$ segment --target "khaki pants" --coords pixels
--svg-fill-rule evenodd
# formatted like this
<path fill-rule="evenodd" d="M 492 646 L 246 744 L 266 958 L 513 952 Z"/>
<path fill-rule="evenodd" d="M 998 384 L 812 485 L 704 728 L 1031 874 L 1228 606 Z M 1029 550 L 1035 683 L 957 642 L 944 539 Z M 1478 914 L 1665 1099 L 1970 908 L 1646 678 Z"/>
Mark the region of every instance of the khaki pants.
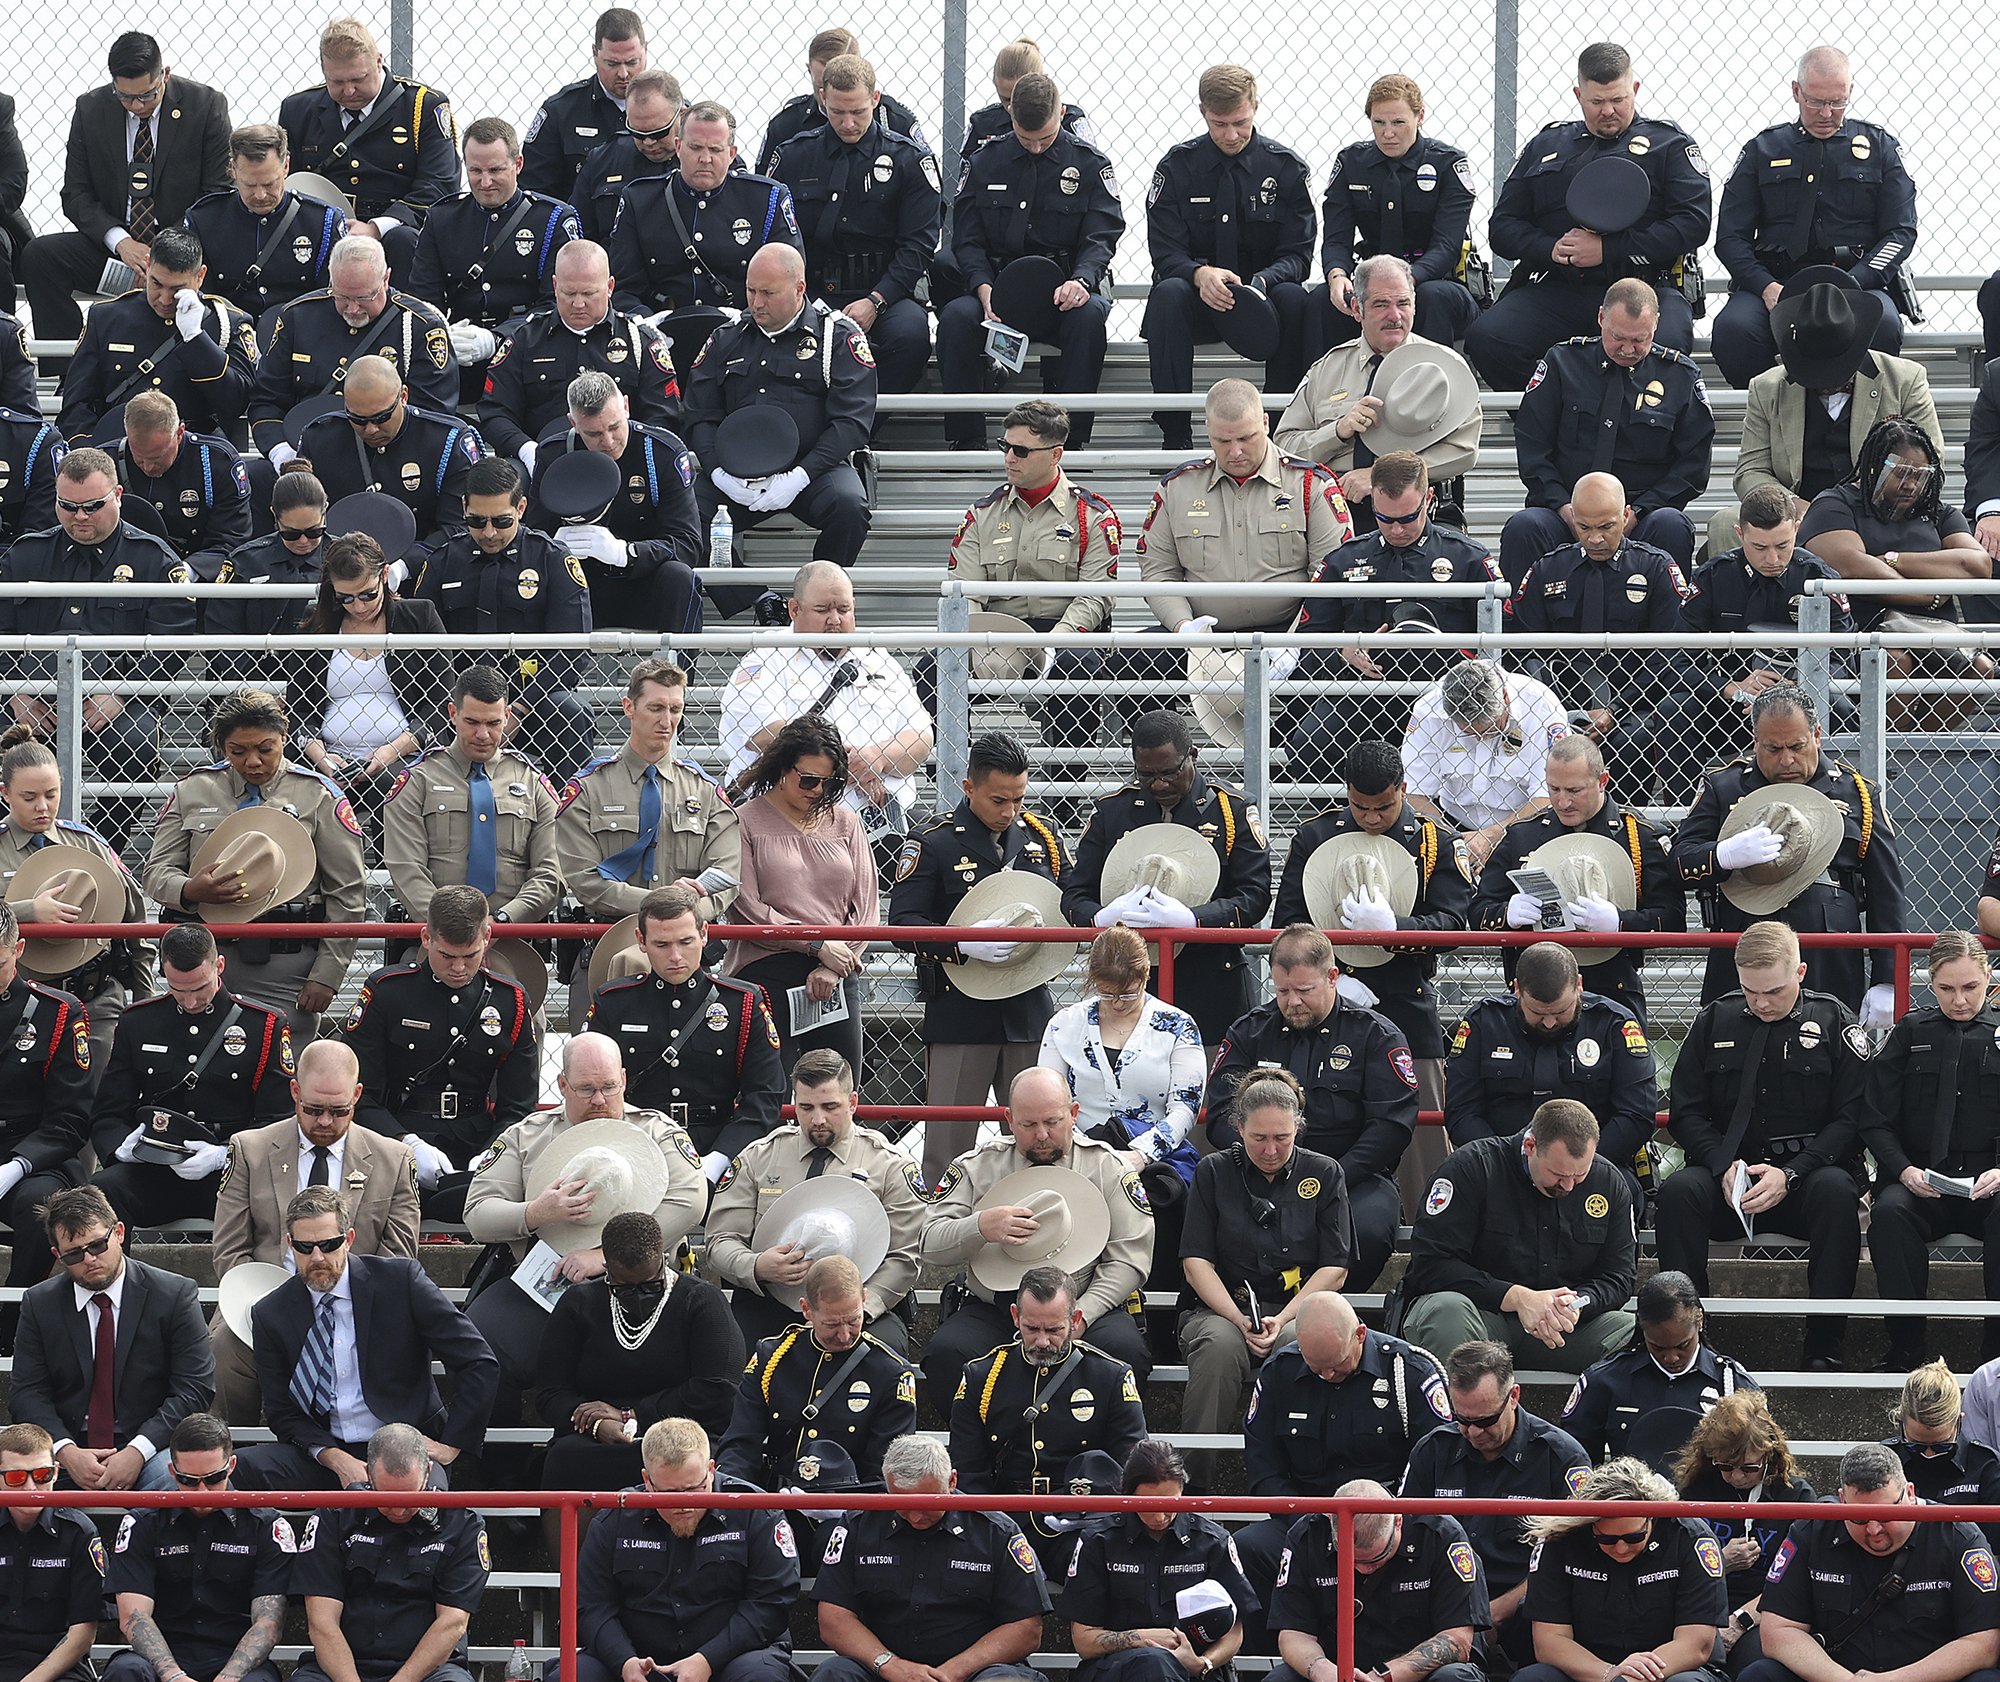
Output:
<path fill-rule="evenodd" d="M 943 1044 L 928 1046 L 926 1104 L 952 1106 L 984 1105 L 990 1101 L 1004 1105 L 1011 1082 L 1017 1074 L 1036 1065 L 1040 1047 L 1035 1041 L 994 1044 Z M 976 1145 L 979 1122 L 927 1120 L 922 1163 L 926 1184 L 936 1186 L 954 1159 Z"/>
<path fill-rule="evenodd" d="M 1552 1349 L 1525 1333 L 1517 1317 L 1480 1310 L 1470 1299 L 1457 1292 L 1436 1292 L 1419 1299 L 1406 1313 L 1402 1337 L 1432 1352 L 1442 1363 L 1460 1343 L 1487 1340 L 1507 1347 L 1518 1365 L 1526 1369 L 1549 1369 L 1576 1374 L 1628 1345 L 1636 1325 L 1635 1317 L 1623 1308 L 1606 1311 L 1570 1332 L 1561 1348 Z"/>
<path fill-rule="evenodd" d="M 1233 1323 L 1203 1306 L 1184 1311 L 1179 1320 L 1179 1338 L 1189 1372 L 1181 1409 L 1182 1429 L 1200 1434 L 1240 1429 L 1246 1403 L 1245 1394 L 1258 1369 L 1241 1331 Z M 1186 1453 L 1192 1480 L 1208 1489 L 1213 1489 L 1218 1450 L 1192 1449 Z M 1296 1341 L 1296 1333 L 1288 1323 L 1274 1348 Z"/>
<path fill-rule="evenodd" d="M 215 1394 L 213 1410 L 232 1426 L 253 1426 L 262 1422 L 261 1394 L 251 1349 L 234 1334 L 218 1312 L 212 1318 L 209 1326 L 215 1365 Z"/>

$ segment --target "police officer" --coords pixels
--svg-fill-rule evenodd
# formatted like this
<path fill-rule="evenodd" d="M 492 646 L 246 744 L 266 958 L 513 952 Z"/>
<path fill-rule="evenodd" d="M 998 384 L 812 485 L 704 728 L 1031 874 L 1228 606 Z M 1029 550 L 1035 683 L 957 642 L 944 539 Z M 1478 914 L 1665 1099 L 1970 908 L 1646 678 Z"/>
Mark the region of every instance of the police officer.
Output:
<path fill-rule="evenodd" d="M 139 1508 L 122 1517 L 111 1552 L 107 1589 L 115 1597 L 121 1629 L 133 1648 L 113 1656 L 103 1672 L 106 1682 L 160 1682 L 163 1677 L 228 1675 L 249 1682 L 277 1682 L 278 1670 L 270 1655 L 281 1630 L 297 1545 L 292 1518 L 252 1507 L 187 1505 Z M 183 1417 L 172 1429 L 169 1465 L 175 1484 L 190 1495 L 230 1491 L 235 1461 L 229 1427 L 212 1413 L 198 1412 Z"/>
<path fill-rule="evenodd" d="M 621 193 L 630 183 L 665 175 L 675 168 L 683 97 L 680 81 L 664 69 L 646 69 L 631 79 L 622 119 L 604 131 L 606 137 L 586 155 L 572 187 L 562 195 L 576 208 L 586 238 L 608 247 Z M 531 127 L 529 172 L 532 176 L 534 144 Z"/>
<path fill-rule="evenodd" d="M 699 894 L 677 883 L 648 893 L 638 907 L 635 939 L 650 965 L 645 972 L 613 979 L 600 988 L 586 1019 L 586 1028 L 610 1036 L 623 1055 L 633 1102 L 662 1112 L 685 1129 L 701 1155 L 711 1185 L 720 1180 L 733 1158 L 777 1127 L 784 1090 L 776 1031 L 762 989 L 701 967 L 706 921 Z"/>
<path fill-rule="evenodd" d="M 413 1503 L 405 1507 L 349 1507 L 320 1512 L 306 1522 L 293 1580 L 294 1591 L 304 1597 L 310 1628 L 325 1622 L 336 1628 L 346 1651 L 340 1656 L 360 1682 L 385 1682 L 406 1671 L 420 1647 L 429 1658 L 443 1648 L 443 1661 L 428 1673 L 429 1682 L 470 1682 L 464 1633 L 485 1589 L 490 1559 L 483 1520 L 474 1508 L 420 1506 L 431 1470 L 426 1441 L 413 1425 L 394 1423 L 381 1426 L 367 1444 L 368 1488 L 384 1494 L 409 1494 Z M 317 1650 L 301 1659 L 297 1671 L 311 1682 L 328 1682 L 330 1668 Z"/>
<path fill-rule="evenodd" d="M 289 144 L 284 130 L 273 123 L 240 125 L 229 135 L 231 189 L 202 196 L 187 210 L 186 225 L 200 239 L 208 264 L 208 282 L 214 291 L 256 320 L 283 303 L 328 284 L 327 264 L 333 247 L 348 229 L 341 211 L 289 189 Z"/>
<path fill-rule="evenodd" d="M 528 128 L 523 149 L 522 183 L 527 189 L 559 201 L 575 203 L 570 193 L 588 156 L 624 129 L 635 78 L 648 69 L 649 49 L 643 20 L 634 9 L 612 6 L 599 13 L 594 26 L 592 75 L 566 85 L 542 102 Z"/>
<path fill-rule="evenodd" d="M 961 158 L 971 154 L 995 139 L 1005 136 L 1010 130 L 1013 93 L 1022 76 L 1046 72 L 1046 64 L 1037 42 L 1022 36 L 997 50 L 991 76 L 995 100 L 972 111 L 967 119 L 967 130 L 959 150 Z M 1066 101 L 1061 108 L 1062 128 L 1091 146 L 1099 144 L 1084 108 Z"/>
<path fill-rule="evenodd" d="M 1109 264 L 1125 226 L 1112 167 L 1105 154 L 1065 126 L 1062 102 L 1054 80 L 1038 70 L 1021 76 L 1012 91 L 1011 132 L 965 155 L 954 200 L 951 255 L 967 289 L 940 309 L 937 344 L 939 374 L 945 392 L 974 392 L 985 388 L 984 323 L 990 318 L 994 282 L 1011 263 L 1028 255 L 1052 259 L 1062 276 L 1053 293 L 1054 321 L 1047 329 L 1059 351 L 1050 392 L 1096 392 L 1100 387 L 1107 347 Z M 945 420 L 945 435 L 954 449 L 985 447 L 983 414 L 952 414 Z M 1093 416 L 1087 407 L 1077 412 L 1071 439 L 1080 448 L 1089 443 Z"/>
<path fill-rule="evenodd" d="M 1257 129 L 1257 78 L 1242 64 L 1217 64 L 1204 69 L 1198 82 L 1198 105 L 1207 133 L 1173 146 L 1158 163 L 1148 192 L 1147 227 L 1153 277 L 1141 332 L 1147 341 L 1151 386 L 1156 393 L 1192 392 L 1195 344 L 1222 339 L 1229 310 L 1258 306 L 1233 294 L 1232 285 L 1246 286 L 1275 312 L 1278 336 L 1266 361 L 1264 385 L 1275 392 L 1296 387 L 1307 361 L 1307 299 L 1303 283 L 1311 273 L 1315 224 L 1308 167 L 1302 157 Z M 1188 450 L 1193 440 L 1186 410 L 1157 412 L 1167 450 Z"/>
<path fill-rule="evenodd" d="M 1541 902 L 1516 890 L 1511 876 L 1536 849 L 1567 836 L 1603 836 L 1632 864 L 1634 905 L 1628 911 L 1595 896 L 1568 902 L 1568 916 L 1578 928 L 1599 932 L 1684 932 L 1686 895 L 1672 859 L 1670 837 L 1633 808 L 1609 798 L 1610 775 L 1598 745 L 1586 736 L 1568 735 L 1549 747 L 1543 766 L 1550 801 L 1547 809 L 1508 825 L 1480 873 L 1470 912 L 1471 926 L 1488 930 L 1540 928 Z M 1647 1016 L 1641 969 L 1647 950 L 1639 947 L 1576 949 L 1577 960 L 1590 963 L 1590 992 L 1622 1007 L 1643 1026 Z M 1516 948 L 1503 951 L 1504 975 L 1511 983 L 1519 963 Z"/>
<path fill-rule="evenodd" d="M 129 1005 L 118 1027 L 92 1112 L 91 1140 L 102 1168 L 93 1179 L 128 1226 L 154 1226 L 171 1219 L 212 1217 L 218 1175 L 227 1157 L 224 1145 L 207 1146 L 172 1168 L 138 1160 L 131 1151 L 144 1129 L 145 1115 L 156 1107 L 195 1116 L 217 1139 L 294 1114 L 289 1085 L 293 1072 L 290 1029 L 282 1013 L 224 989 L 223 961 L 205 924 L 187 923 L 169 930 L 160 942 L 161 973 L 167 992 Z"/>
<path fill-rule="evenodd" d="M 1916 1499 L 1943 1505 L 1975 1505 L 1985 1507 L 2000 1504 L 2000 1455 L 1984 1443 L 1963 1438 L 1960 1431 L 1964 1421 L 1963 1391 L 1946 1362 L 1941 1357 L 1907 1374 L 1894 1412 L 1899 1434 L 1885 1445 L 1896 1454 Z M 2000 1521 L 1981 1524 L 1989 1542 L 2000 1544 Z"/>
<path fill-rule="evenodd" d="M 31 1675 L 48 1676 L 52 1682 L 88 1682 L 95 1673 L 88 1660 L 105 1597 L 105 1550 L 95 1526 L 84 1511 L 57 1506 L 22 1505 L 10 1505 L 0 1531 L 0 1676 L 16 1682 Z M 0 1472 L 19 1479 L 24 1490 L 52 1489 L 57 1471 L 51 1439 L 41 1426 L 18 1422 L 0 1429 Z"/>
<path fill-rule="evenodd" d="M 1570 1497 L 1591 1467 L 1590 1457 L 1572 1435 L 1522 1407 L 1513 1358 L 1502 1345 L 1480 1339 L 1457 1346 L 1444 1361 L 1452 1422 L 1434 1429 L 1414 1446 L 1398 1494 L 1414 1499 L 1558 1501 Z M 1519 1614 L 1525 1595 L 1531 1549 L 1523 1520 L 1496 1514 L 1466 1514 L 1460 1521 L 1482 1568 L 1489 1594 L 1494 1639 L 1518 1665 L 1532 1660 L 1533 1650 L 1528 1621 Z"/>
<path fill-rule="evenodd" d="M 860 58 L 861 46 L 854 32 L 838 26 L 817 32 L 808 45 L 808 71 L 813 91 L 787 100 L 769 122 L 757 154 L 759 174 L 778 176 L 777 162 L 785 145 L 827 123 L 832 110 L 825 97 L 832 68 L 840 58 Z M 909 139 L 922 150 L 929 151 L 928 142 L 914 113 L 893 95 L 880 95 L 880 118 L 886 131 Z"/>
<path fill-rule="evenodd" d="M 952 811 L 934 816 L 904 843 L 896 861 L 887 921 L 896 926 L 950 926 L 957 903 L 979 882 L 1005 868 L 1043 876 L 1062 887 L 1071 871 L 1069 853 L 1052 823 L 1026 806 L 1030 763 L 1016 737 L 995 731 L 976 738 L 969 749 L 962 798 Z M 925 1002 L 923 1026 L 927 1105 L 980 1104 L 1038 1061 L 1042 1033 L 1055 1009 L 1053 995 L 1045 984 L 998 1000 L 977 999 L 951 985 L 951 972 L 976 961 L 955 944 L 913 941 L 899 943 L 916 954 L 919 987 Z M 925 1124 L 924 1181 L 934 1186 L 954 1158 L 977 1139 L 977 1127 L 930 1120 Z"/>
<path fill-rule="evenodd" d="M 29 352 L 26 328 L 10 314 L 0 314 L 0 405 L 17 413 L 39 413 L 38 375 L 36 362 Z"/>
<path fill-rule="evenodd" d="M 1186 719 L 1179 712 L 1160 711 L 1143 714 L 1129 729 L 1133 782 L 1095 802 L 1065 887 L 1062 911 L 1072 927 L 1105 927 L 1120 921 L 1140 927 L 1254 927 L 1262 922 L 1271 900 L 1270 852 L 1258 810 L 1237 791 L 1204 776 Z M 1141 906 L 1103 903 L 1103 871 L 1110 849 L 1122 836 L 1154 822 L 1194 829 L 1214 846 L 1222 868 L 1213 899 L 1192 908 L 1156 892 Z M 1177 950 L 1173 1002 L 1194 1017 L 1207 1043 L 1216 1043 L 1253 1002 L 1250 978 L 1242 947 L 1204 944 Z"/>
<path fill-rule="evenodd" d="M 0 407 L 0 470 L 4 470 L 4 480 L 0 480 L 0 550 L 26 532 L 46 529 L 56 523 L 55 490 L 57 471 L 69 447 L 57 425 L 42 418 L 37 407 L 33 412 Z"/>
<path fill-rule="evenodd" d="M 1386 1018 L 1341 997 L 1334 946 L 1313 923 L 1289 924 L 1268 950 L 1276 998 L 1254 1008 L 1228 1029 L 1209 1075 L 1205 1104 L 1211 1144 L 1225 1149 L 1238 1141 L 1235 1095 L 1239 1084 L 1263 1067 L 1281 1067 L 1296 1077 L 1307 1093 L 1302 1143 L 1339 1161 L 1345 1174 L 1354 1230 L 1354 1257 L 1347 1283 L 1356 1291 L 1370 1288 L 1391 1251 L 1403 1208 L 1394 1175 L 1416 1125 L 1418 1102 L 1414 1061 L 1402 1031 Z"/>
<path fill-rule="evenodd" d="M 1867 1043 L 1848 1007 L 1826 994 L 1807 992 L 1796 933 L 1780 922 L 1754 923 L 1736 943 L 1734 958 L 1739 988 L 1703 1007 L 1690 1029 L 1671 1076 L 1669 1129 L 1685 1154 L 1685 1165 L 1658 1188 L 1655 1224 L 1661 1266 L 1684 1274 L 1705 1294 L 1709 1242 L 1741 1237 L 1749 1226 L 1808 1238 L 1807 1294 L 1823 1298 L 1853 1297 L 1860 1250 L 1858 1207 L 1862 1184 L 1858 1147 L 1864 1111 Z M 1830 1370 L 1840 1352 L 1844 1321 L 1823 1315 L 1807 1322 L 1805 1358 L 1810 1370 Z"/>
<path fill-rule="evenodd" d="M 721 1472 L 773 1490 L 801 1481 L 798 1463 L 831 1445 L 846 1452 L 861 1480 L 879 1479 L 883 1454 L 893 1439 L 916 1428 L 916 1374 L 898 1349 L 864 1329 L 866 1286 L 850 1257 L 834 1254 L 812 1261 L 799 1288 L 801 1322 L 755 1343 L 716 1459 Z M 893 1314 L 877 1324 L 901 1326 Z"/>
<path fill-rule="evenodd" d="M 1731 808 L 1748 793 L 1770 785 L 1811 787 L 1835 801 L 1843 824 L 1840 845 L 1826 869 L 1768 914 L 1803 932 L 1897 931 L 1905 924 L 1904 898 L 1896 838 L 1877 787 L 1849 765 L 1823 754 L 1814 701 L 1805 691 L 1788 682 L 1766 688 L 1751 701 L 1752 752 L 1709 773 L 1675 836 L 1674 857 L 1684 882 L 1697 891 L 1710 929 L 1738 934 L 1754 920 L 1724 892 L 1723 878 L 1739 869 L 1780 859 L 1782 840 L 1761 822 L 1723 840 L 1719 832 Z M 1893 952 L 1879 947 L 1867 955 L 1845 948 L 1815 948 L 1808 957 L 1806 983 L 1857 1010 L 1863 1028 L 1887 1027 L 1893 1018 Z M 1733 975 L 1728 948 L 1711 950 L 1703 985 L 1704 1003 L 1727 991 Z"/>
<path fill-rule="evenodd" d="M 253 515 L 253 525 L 268 517 L 273 530 L 236 548 L 225 559 L 215 581 L 222 583 L 305 585 L 317 590 L 326 540 L 327 497 L 323 485 L 304 463 L 296 460 L 272 483 L 268 513 Z M 270 634 L 287 634 L 311 608 L 309 597 L 263 597 L 244 593 L 208 598 L 203 605 L 203 625 L 209 635 L 246 644 Z M 208 653 L 209 675 L 246 683 L 255 682 L 262 659 L 245 646 Z"/>
<path fill-rule="evenodd" d="M 252 522 L 248 479 L 242 459 L 226 438 L 188 432 L 172 399 L 160 390 L 137 393 L 124 407 L 123 435 L 108 449 L 118 466 L 120 486 L 137 502 L 149 504 L 159 517 L 169 543 L 203 582 L 218 579 L 228 552 L 250 539 Z"/>
<path fill-rule="evenodd" d="M 1702 155 L 1684 129 L 1670 120 L 1636 115 L 1637 82 L 1628 51 L 1616 44 L 1599 41 L 1579 54 L 1575 93 L 1583 118 L 1547 125 L 1527 142 L 1502 188 L 1488 227 L 1494 253 L 1517 264 L 1505 292 L 1466 332 L 1466 354 L 1494 390 L 1521 390 L 1547 347 L 1588 329 L 1605 286 L 1626 277 L 1644 281 L 1661 292 L 1660 338 L 1683 354 L 1692 350 L 1692 313 L 1681 291 L 1684 265 L 1707 240 L 1711 224 L 1710 188 Z M 1612 155 L 1630 160 L 1646 173 L 1650 191 L 1643 213 L 1624 232 L 1607 235 L 1579 227 L 1566 202 L 1570 182 L 1587 164 Z"/>
<path fill-rule="evenodd" d="M 1046 1494 L 1057 1488 L 1075 1457 L 1096 1449 L 1120 1462 L 1147 1433 L 1136 1375 L 1129 1364 L 1084 1340 L 1077 1283 L 1058 1266 L 1038 1266 L 1023 1272 L 1010 1311 L 1017 1337 L 966 1364 L 951 1405 L 949 1449 L 963 1488 L 969 1494 Z M 1070 1537 L 1071 1526 L 1050 1521 L 1056 1516 L 1030 1512 L 1024 1530 L 1047 1564 L 1054 1561 Z"/>
<path fill-rule="evenodd" d="M 924 310 L 914 294 L 937 251 L 942 212 L 939 165 L 925 145 L 894 130 L 876 87 L 874 66 L 856 55 L 829 62 L 823 72 L 824 122 L 784 143 L 769 174 L 789 187 L 808 242 L 809 293 L 835 306 L 862 328 L 876 357 L 881 390 L 900 393 L 914 390 L 930 360 L 930 330 Z"/>
<path fill-rule="evenodd" d="M 1713 354 L 1725 380 L 1740 389 L 1779 360 L 1768 313 L 1787 279 L 1806 267 L 1832 264 L 1849 272 L 1860 286 L 1885 295 L 1872 345 L 1894 354 L 1904 342 L 1899 300 L 1914 294 L 1904 270 L 1917 238 L 1916 191 L 1894 136 L 1876 123 L 1846 117 L 1853 85 L 1848 55 L 1826 44 L 1804 53 L 1790 87 L 1798 117 L 1761 131 L 1746 143 L 1723 189 L 1716 223 L 1715 254 L 1731 276 L 1732 289 L 1711 331 Z"/>
<path fill-rule="evenodd" d="M 299 452 L 285 438 L 285 417 L 303 399 L 339 389 L 354 363 L 373 355 L 389 361 L 425 408 L 448 415 L 459 402 L 460 382 L 446 322 L 433 306 L 391 287 L 380 243 L 352 233 L 337 243 L 330 258 L 327 290 L 307 293 L 279 307 L 268 328 L 268 344 L 247 409 L 253 442 L 278 469 Z"/>
<path fill-rule="evenodd" d="M 226 299 L 202 292 L 207 273 L 199 237 L 186 228 L 165 228 L 153 237 L 142 286 L 92 308 L 61 380 L 58 426 L 72 444 L 88 441 L 117 406 L 143 390 L 162 390 L 200 431 L 224 433 L 239 428 L 261 362 L 252 319 Z"/>
<path fill-rule="evenodd" d="M 324 83 L 286 96 L 277 119 L 287 136 L 296 167 L 328 177 L 347 194 L 361 218 L 348 231 L 377 239 L 395 273 L 409 274 L 420 229 L 431 207 L 455 191 L 459 180 L 456 124 L 448 97 L 421 82 L 388 74 L 373 34 L 355 18 L 337 18 L 324 27 L 318 44 Z"/>
<path fill-rule="evenodd" d="M 625 1509 L 591 1525 L 577 1560 L 579 1682 L 617 1682 L 637 1666 L 665 1671 L 698 1662 L 716 1682 L 787 1682 L 796 1675 L 790 1661 L 789 1619 L 799 1586 L 798 1551 L 788 1519 L 781 1511 L 698 1506 Z M 650 1425 L 641 1444 L 643 1489 L 662 1494 L 745 1487 L 717 1473 L 706 1432 L 692 1419 L 669 1416 Z M 553 1679 L 560 1661 L 552 1661 L 545 1675 Z"/>

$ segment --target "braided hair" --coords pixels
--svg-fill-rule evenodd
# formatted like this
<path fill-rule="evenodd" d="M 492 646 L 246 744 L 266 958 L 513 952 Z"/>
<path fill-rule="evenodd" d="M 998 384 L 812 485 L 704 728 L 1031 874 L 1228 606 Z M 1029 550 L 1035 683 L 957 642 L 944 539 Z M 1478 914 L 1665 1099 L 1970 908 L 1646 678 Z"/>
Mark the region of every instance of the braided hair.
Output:
<path fill-rule="evenodd" d="M 1908 519 L 1936 524 L 1942 519 L 1942 492 L 1944 477 L 1940 452 L 1926 430 L 1901 416 L 1889 416 L 1877 422 L 1868 433 L 1858 455 L 1852 481 L 1871 507 L 1875 501 L 1877 484 L 1884 466 L 1894 457 L 1911 448 L 1920 451 L 1931 469 L 1926 487 L 1909 512 Z"/>

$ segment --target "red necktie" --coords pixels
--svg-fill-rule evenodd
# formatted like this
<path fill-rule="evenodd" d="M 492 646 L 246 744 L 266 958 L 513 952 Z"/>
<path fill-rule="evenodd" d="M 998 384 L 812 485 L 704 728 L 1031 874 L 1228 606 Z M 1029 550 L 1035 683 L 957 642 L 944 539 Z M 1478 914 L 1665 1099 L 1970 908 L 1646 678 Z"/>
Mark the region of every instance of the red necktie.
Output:
<path fill-rule="evenodd" d="M 115 1334 L 112 1299 L 107 1295 L 99 1292 L 90 1299 L 97 1312 L 92 1386 L 87 1421 L 87 1446 L 93 1448 L 115 1448 Z"/>

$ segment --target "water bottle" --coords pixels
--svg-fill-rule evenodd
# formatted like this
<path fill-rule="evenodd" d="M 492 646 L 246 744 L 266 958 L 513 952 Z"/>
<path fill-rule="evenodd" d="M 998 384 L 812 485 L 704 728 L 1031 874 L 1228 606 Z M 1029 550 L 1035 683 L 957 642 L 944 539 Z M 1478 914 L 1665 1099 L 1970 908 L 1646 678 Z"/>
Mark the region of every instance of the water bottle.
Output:
<path fill-rule="evenodd" d="M 513 1650 L 505 1669 L 505 1682 L 537 1682 L 539 1670 L 529 1655 L 525 1639 L 516 1639 L 513 1644 Z"/>
<path fill-rule="evenodd" d="M 733 565 L 733 520 L 727 503 L 718 506 L 711 523 L 709 535 L 709 566 L 718 569 L 727 569 Z"/>

